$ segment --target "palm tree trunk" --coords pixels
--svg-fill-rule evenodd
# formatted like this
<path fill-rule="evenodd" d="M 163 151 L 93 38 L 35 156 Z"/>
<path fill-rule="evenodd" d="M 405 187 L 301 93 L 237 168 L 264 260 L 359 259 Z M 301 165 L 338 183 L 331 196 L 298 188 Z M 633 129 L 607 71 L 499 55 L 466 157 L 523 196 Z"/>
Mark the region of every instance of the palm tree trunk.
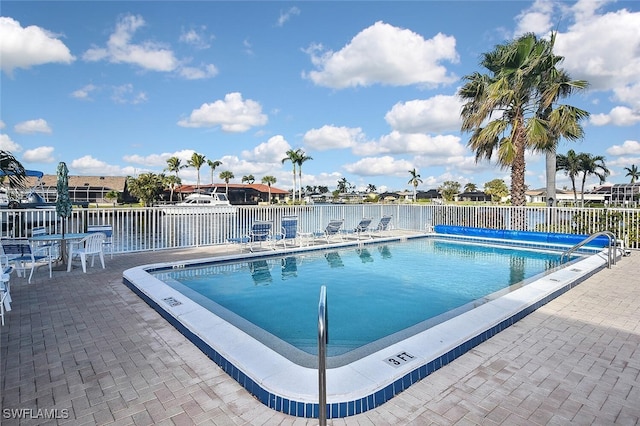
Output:
<path fill-rule="evenodd" d="M 546 191 L 547 205 L 554 208 L 557 204 L 556 193 L 556 146 L 546 152 Z"/>

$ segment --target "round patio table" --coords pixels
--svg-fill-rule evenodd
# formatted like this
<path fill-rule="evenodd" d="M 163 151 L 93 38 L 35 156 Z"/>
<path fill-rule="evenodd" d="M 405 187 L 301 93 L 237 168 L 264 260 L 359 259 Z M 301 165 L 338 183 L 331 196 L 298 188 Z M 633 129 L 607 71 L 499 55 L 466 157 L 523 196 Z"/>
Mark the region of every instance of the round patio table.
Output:
<path fill-rule="evenodd" d="M 54 270 L 66 270 L 67 266 L 66 251 L 67 253 L 67 242 L 80 240 L 85 237 L 92 234 L 90 233 L 65 233 L 64 235 L 61 233 L 54 234 L 46 234 L 33 236 L 28 239 L 33 242 L 56 242 L 60 243 L 60 258 L 57 260 L 61 262 L 61 265 L 54 268 Z"/>

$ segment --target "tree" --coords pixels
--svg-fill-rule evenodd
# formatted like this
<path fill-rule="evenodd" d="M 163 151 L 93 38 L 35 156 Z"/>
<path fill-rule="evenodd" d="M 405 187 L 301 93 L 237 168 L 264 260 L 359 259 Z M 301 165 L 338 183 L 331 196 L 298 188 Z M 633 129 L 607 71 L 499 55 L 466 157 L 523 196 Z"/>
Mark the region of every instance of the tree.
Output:
<path fill-rule="evenodd" d="M 281 160 L 283 165 L 286 161 L 290 161 L 292 163 L 293 183 L 293 189 L 292 193 L 293 197 L 293 202 L 295 205 L 296 182 L 296 167 L 298 160 L 298 151 L 296 150 L 290 149 L 285 153 L 288 156 Z"/>
<path fill-rule="evenodd" d="M 413 201 L 416 202 L 416 195 L 418 185 L 423 182 L 420 178 L 421 176 L 417 172 L 415 168 L 414 169 L 407 171 L 410 173 L 411 177 L 407 184 L 412 184 L 413 188 Z"/>
<path fill-rule="evenodd" d="M 464 192 L 476 192 L 477 190 L 477 185 L 473 183 L 466 183 L 464 187 Z"/>
<path fill-rule="evenodd" d="M 181 185 L 181 179 L 177 176 L 173 175 L 169 175 L 164 177 L 164 187 L 168 187 L 170 190 L 170 199 L 171 203 L 173 201 L 173 197 L 174 191 L 177 186 Z"/>
<path fill-rule="evenodd" d="M 348 181 L 347 181 L 345 177 L 344 177 L 340 179 L 337 184 L 337 189 L 338 193 L 347 193 L 349 189 L 350 185 Z"/>
<path fill-rule="evenodd" d="M 588 116 L 587 112 L 573 107 L 553 105 L 562 92 L 558 90 L 555 66 L 561 58 L 552 54 L 553 42 L 538 39 L 534 34 L 526 34 L 515 40 L 498 46 L 491 52 L 484 54 L 481 63 L 491 74 L 474 73 L 464 77 L 465 83 L 458 93 L 464 102 L 461 115 L 463 121 L 462 131 L 472 133 L 468 145 L 476 153 L 476 161 L 483 159 L 490 160 L 495 151 L 499 166 L 511 169 L 511 201 L 513 206 L 522 206 L 526 203 L 525 192 L 525 149 L 544 152 L 554 146 L 561 135 L 570 138 L 582 134 L 578 124 L 579 120 Z"/>
<path fill-rule="evenodd" d="M 251 174 L 249 175 L 245 175 L 241 178 L 241 182 L 243 183 L 252 184 L 255 182 L 255 177 Z"/>
<path fill-rule="evenodd" d="M 143 173 L 136 178 L 129 176 L 127 179 L 127 185 L 131 194 L 138 198 L 142 202 L 144 206 L 152 206 L 154 201 L 158 200 L 164 189 L 164 175 L 152 173 Z"/>
<path fill-rule="evenodd" d="M 438 189 L 442 196 L 445 201 L 449 202 L 453 201 L 454 197 L 460 192 L 460 187 L 461 187 L 459 183 L 454 181 L 445 181 Z"/>
<path fill-rule="evenodd" d="M 188 164 L 190 167 L 194 167 L 197 171 L 197 178 L 196 191 L 199 187 L 200 183 L 200 168 L 205 164 L 205 160 L 206 158 L 204 155 L 193 152 L 192 157 L 188 160 Z"/>
<path fill-rule="evenodd" d="M 268 186 L 269 198 L 269 203 L 273 202 L 272 201 L 271 192 L 271 185 L 276 184 L 277 180 L 274 176 L 268 175 L 269 176 L 264 176 L 262 179 L 262 183 L 267 185 Z"/>
<path fill-rule="evenodd" d="M 120 195 L 120 194 L 121 193 L 116 190 L 111 190 L 105 194 L 105 198 L 113 204 L 115 208 L 116 201 L 117 202 Z"/>
<path fill-rule="evenodd" d="M 581 170 L 580 158 L 578 154 L 576 154 L 574 150 L 569 150 L 566 155 L 558 154 L 556 162 L 556 167 L 558 171 L 562 170 L 569 177 L 572 184 L 572 188 L 574 196 L 574 204 L 577 204 L 577 194 L 576 183 L 575 181 Z"/>
<path fill-rule="evenodd" d="M 583 138 L 584 132 L 580 121 L 588 117 L 589 113 L 580 109 L 566 105 L 561 105 L 554 109 L 555 104 L 559 99 L 568 97 L 575 92 L 585 89 L 589 84 L 583 80 L 572 80 L 565 71 L 555 66 L 565 59 L 552 53 L 557 33 L 553 32 L 546 46 L 547 55 L 546 60 L 542 63 L 538 90 L 544 97 L 544 101 L 539 104 L 537 115 L 549 124 L 550 140 L 545 150 L 546 182 L 546 193 L 548 205 L 555 206 L 557 202 L 556 191 L 556 158 L 558 142 L 563 137 L 571 141 Z M 545 44 L 545 39 L 540 41 Z"/>
<path fill-rule="evenodd" d="M 214 181 L 214 173 L 215 169 L 221 165 L 222 165 L 222 162 L 218 160 L 207 160 L 207 163 L 210 168 L 211 185 L 213 185 Z"/>
<path fill-rule="evenodd" d="M 377 191 L 377 187 L 373 184 L 368 184 L 367 188 L 367 192 L 371 193 L 375 193 Z"/>
<path fill-rule="evenodd" d="M 494 179 L 485 183 L 484 188 L 484 192 L 492 197 L 492 202 L 499 202 L 502 198 L 507 196 L 509 194 L 509 190 L 504 180 L 500 179 Z"/>
<path fill-rule="evenodd" d="M 624 170 L 627 171 L 626 177 L 630 177 L 631 178 L 630 183 L 633 184 L 640 178 L 640 172 L 637 167 L 636 165 L 631 165 L 631 167 L 625 167 Z"/>
<path fill-rule="evenodd" d="M 8 178 L 10 187 L 11 186 L 23 187 L 26 177 L 26 172 L 22 164 L 8 151 L 0 150 L 0 169 L 4 174 L 3 179 L 5 176 Z"/>
<path fill-rule="evenodd" d="M 307 161 L 314 159 L 311 157 L 306 155 L 302 149 L 296 149 L 296 163 L 298 167 L 298 174 L 299 180 L 298 178 L 299 192 L 299 200 L 302 201 L 302 164 Z M 295 192 L 295 185 L 294 190 Z"/>
<path fill-rule="evenodd" d="M 175 181 L 178 185 L 181 184 L 181 180 L 179 177 L 179 171 L 182 169 L 187 167 L 187 165 L 182 165 L 181 160 L 177 157 L 173 156 L 166 160 L 167 166 L 164 170 L 175 174 L 176 179 Z M 173 201 L 174 189 L 173 184 L 170 188 L 170 201 Z"/>
<path fill-rule="evenodd" d="M 580 167 L 582 174 L 581 197 L 582 206 L 584 206 L 584 193 L 587 176 L 594 175 L 598 177 L 601 185 L 605 182 L 606 178 L 610 174 L 610 170 L 605 166 L 605 158 L 600 155 L 593 156 L 593 155 L 586 153 L 581 153 L 579 157 Z"/>
<path fill-rule="evenodd" d="M 233 173 L 230 171 L 223 171 L 219 174 L 219 178 L 223 180 L 225 182 L 226 188 L 226 194 L 228 198 L 228 187 L 229 181 L 235 177 Z"/>

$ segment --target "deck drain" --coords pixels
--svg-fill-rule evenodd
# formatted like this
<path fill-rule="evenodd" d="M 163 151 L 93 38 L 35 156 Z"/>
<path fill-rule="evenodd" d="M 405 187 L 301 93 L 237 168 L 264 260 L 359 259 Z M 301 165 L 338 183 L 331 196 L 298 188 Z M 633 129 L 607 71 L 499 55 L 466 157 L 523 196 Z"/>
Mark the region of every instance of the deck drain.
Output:
<path fill-rule="evenodd" d="M 183 304 L 179 301 L 172 297 L 168 297 L 166 298 L 161 299 L 170 306 L 173 307 Z"/>
<path fill-rule="evenodd" d="M 582 270 L 580 269 L 574 268 L 569 270 L 572 272 L 582 272 Z"/>

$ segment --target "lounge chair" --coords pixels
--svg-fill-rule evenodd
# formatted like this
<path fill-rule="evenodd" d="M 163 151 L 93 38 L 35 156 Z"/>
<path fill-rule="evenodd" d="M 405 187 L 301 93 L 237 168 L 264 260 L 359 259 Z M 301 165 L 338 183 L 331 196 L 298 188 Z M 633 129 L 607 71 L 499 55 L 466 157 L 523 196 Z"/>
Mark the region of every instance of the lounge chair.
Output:
<path fill-rule="evenodd" d="M 362 218 L 358 224 L 353 230 L 349 230 L 344 232 L 346 234 L 350 234 L 355 235 L 356 238 L 359 239 L 368 232 L 372 222 L 373 218 Z"/>
<path fill-rule="evenodd" d="M 286 248 L 288 242 L 293 246 L 295 245 L 298 237 L 298 216 L 283 216 L 281 223 L 281 232 L 273 236 L 274 246 L 281 242 L 284 248 Z"/>
<path fill-rule="evenodd" d="M 268 221 L 255 221 L 252 225 L 247 235 L 236 238 L 229 238 L 227 241 L 231 243 L 236 243 L 248 248 L 249 251 L 253 252 L 255 243 L 261 247 L 263 243 L 267 243 L 273 241 L 272 230 L 272 222 Z"/>
<path fill-rule="evenodd" d="M 344 219 L 332 219 L 327 225 L 323 231 L 319 231 L 313 234 L 315 238 L 320 238 L 324 239 L 330 243 L 332 238 L 336 237 L 343 241 L 341 229 L 344 223 Z"/>
<path fill-rule="evenodd" d="M 46 247 L 40 248 L 32 246 L 28 239 L 24 238 L 17 238 L 15 239 L 3 239 L 0 243 L 3 253 L 6 257 L 8 262 L 13 265 L 19 276 L 26 273 L 26 269 L 30 268 L 30 274 L 28 280 L 30 284 L 36 266 L 48 265 L 50 279 L 52 276 L 52 257 L 50 247 Z"/>
<path fill-rule="evenodd" d="M 290 278 L 297 277 L 297 257 L 292 256 L 281 259 L 281 271 L 283 280 Z"/>
<path fill-rule="evenodd" d="M 371 236 L 378 234 L 379 235 L 391 229 L 391 225 L 392 215 L 386 215 L 382 216 L 377 226 L 370 233 Z"/>

